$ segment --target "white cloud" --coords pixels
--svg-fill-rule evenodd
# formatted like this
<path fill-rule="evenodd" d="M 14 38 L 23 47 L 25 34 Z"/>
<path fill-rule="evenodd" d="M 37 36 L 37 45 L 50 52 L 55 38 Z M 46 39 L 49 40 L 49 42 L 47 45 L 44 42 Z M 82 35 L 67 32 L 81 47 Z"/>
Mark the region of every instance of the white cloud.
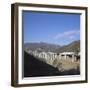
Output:
<path fill-rule="evenodd" d="M 66 38 L 71 39 L 77 38 L 76 37 L 77 34 L 78 36 L 80 32 L 77 30 L 69 30 L 71 31 L 67 31 L 62 33 L 56 34 L 57 35 L 53 38 L 57 40 L 58 39 L 68 39 Z"/>

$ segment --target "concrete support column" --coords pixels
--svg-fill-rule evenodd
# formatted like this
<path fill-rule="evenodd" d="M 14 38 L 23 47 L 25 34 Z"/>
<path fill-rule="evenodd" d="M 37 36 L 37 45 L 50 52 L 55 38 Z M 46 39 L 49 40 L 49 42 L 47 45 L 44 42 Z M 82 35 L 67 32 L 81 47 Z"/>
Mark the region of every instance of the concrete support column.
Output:
<path fill-rule="evenodd" d="M 74 62 L 74 53 L 72 56 L 72 62 Z"/>
<path fill-rule="evenodd" d="M 67 57 L 65 53 L 65 57 L 64 55 L 65 59 L 65 61 Z"/>
<path fill-rule="evenodd" d="M 53 53 L 52 55 L 52 61 L 53 59 Z"/>
<path fill-rule="evenodd" d="M 45 59 L 47 59 L 47 53 L 45 56 Z"/>
<path fill-rule="evenodd" d="M 59 54 L 59 59 L 61 59 L 61 54 Z"/>
<path fill-rule="evenodd" d="M 74 56 L 74 61 L 77 61 L 76 56 Z"/>

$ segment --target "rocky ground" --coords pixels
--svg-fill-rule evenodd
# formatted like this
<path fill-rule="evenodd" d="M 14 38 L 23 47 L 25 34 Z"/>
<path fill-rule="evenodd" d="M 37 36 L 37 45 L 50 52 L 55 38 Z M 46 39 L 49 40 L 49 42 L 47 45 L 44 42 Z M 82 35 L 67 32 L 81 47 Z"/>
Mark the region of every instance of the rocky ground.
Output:
<path fill-rule="evenodd" d="M 59 76 L 63 75 L 61 76 L 66 75 L 80 75 L 80 62 L 79 61 L 75 62 L 73 62 L 69 60 L 65 61 L 67 60 L 54 60 L 52 64 L 51 62 L 51 64 L 46 62 L 43 60 L 41 60 L 25 52 L 24 53 L 24 77 L 32 77 L 47 76 Z"/>

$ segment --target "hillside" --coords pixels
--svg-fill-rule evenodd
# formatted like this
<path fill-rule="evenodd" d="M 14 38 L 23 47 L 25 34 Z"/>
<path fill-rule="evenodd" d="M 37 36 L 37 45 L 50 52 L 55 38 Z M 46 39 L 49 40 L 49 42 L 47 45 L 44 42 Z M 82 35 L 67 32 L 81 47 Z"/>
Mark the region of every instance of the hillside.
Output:
<path fill-rule="evenodd" d="M 30 77 L 34 76 L 32 77 L 39 76 L 47 76 L 58 75 L 62 74 L 58 71 L 58 69 L 53 67 L 50 65 L 43 62 L 29 54 L 25 52 L 24 53 L 24 77 Z"/>
<path fill-rule="evenodd" d="M 55 52 L 55 50 L 56 50 L 61 47 L 58 45 L 50 44 L 42 42 L 38 43 L 26 43 L 24 46 L 25 50 L 33 50 L 31 51 L 38 50 L 48 52 L 48 51 Z"/>
<path fill-rule="evenodd" d="M 61 47 L 56 50 L 58 53 L 63 52 L 80 52 L 80 40 L 76 41 L 75 41 L 67 45 Z"/>
<path fill-rule="evenodd" d="M 62 65 L 60 63 L 62 62 L 57 62 L 59 66 L 60 66 L 59 69 L 58 68 L 45 63 L 45 62 L 40 61 L 38 58 L 36 58 L 24 51 L 24 77 L 32 77 L 47 76 L 56 76 L 60 75 L 58 76 L 67 75 L 79 75 L 80 73 L 80 71 L 79 70 L 74 68 L 67 70 L 61 71 L 61 69 L 64 68 L 59 65 Z M 68 65 L 65 66 L 68 67 Z M 66 63 L 61 63 L 64 64 Z M 73 64 L 72 62 L 71 65 Z"/>
<path fill-rule="evenodd" d="M 80 40 L 76 41 L 74 41 L 71 43 L 67 45 L 62 46 L 58 45 L 50 44 L 41 42 L 39 43 L 28 43 L 24 44 L 24 49 L 27 50 L 32 50 L 32 51 L 36 50 L 48 52 L 48 51 L 53 52 L 59 53 L 64 52 L 80 52 Z"/>

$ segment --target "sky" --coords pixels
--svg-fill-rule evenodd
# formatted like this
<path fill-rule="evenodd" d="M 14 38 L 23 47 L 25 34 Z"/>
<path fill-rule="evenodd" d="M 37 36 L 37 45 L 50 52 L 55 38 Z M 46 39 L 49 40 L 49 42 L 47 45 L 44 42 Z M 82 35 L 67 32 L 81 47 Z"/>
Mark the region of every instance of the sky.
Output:
<path fill-rule="evenodd" d="M 23 22 L 24 38 L 24 43 L 35 42 L 43 42 L 53 44 L 62 45 L 66 45 L 74 41 L 79 40 L 80 40 L 80 15 L 78 14 L 69 14 L 63 13 L 65 14 L 61 13 L 55 13 L 39 12 L 25 11 L 24 10 L 22 14 L 23 16 Z"/>

